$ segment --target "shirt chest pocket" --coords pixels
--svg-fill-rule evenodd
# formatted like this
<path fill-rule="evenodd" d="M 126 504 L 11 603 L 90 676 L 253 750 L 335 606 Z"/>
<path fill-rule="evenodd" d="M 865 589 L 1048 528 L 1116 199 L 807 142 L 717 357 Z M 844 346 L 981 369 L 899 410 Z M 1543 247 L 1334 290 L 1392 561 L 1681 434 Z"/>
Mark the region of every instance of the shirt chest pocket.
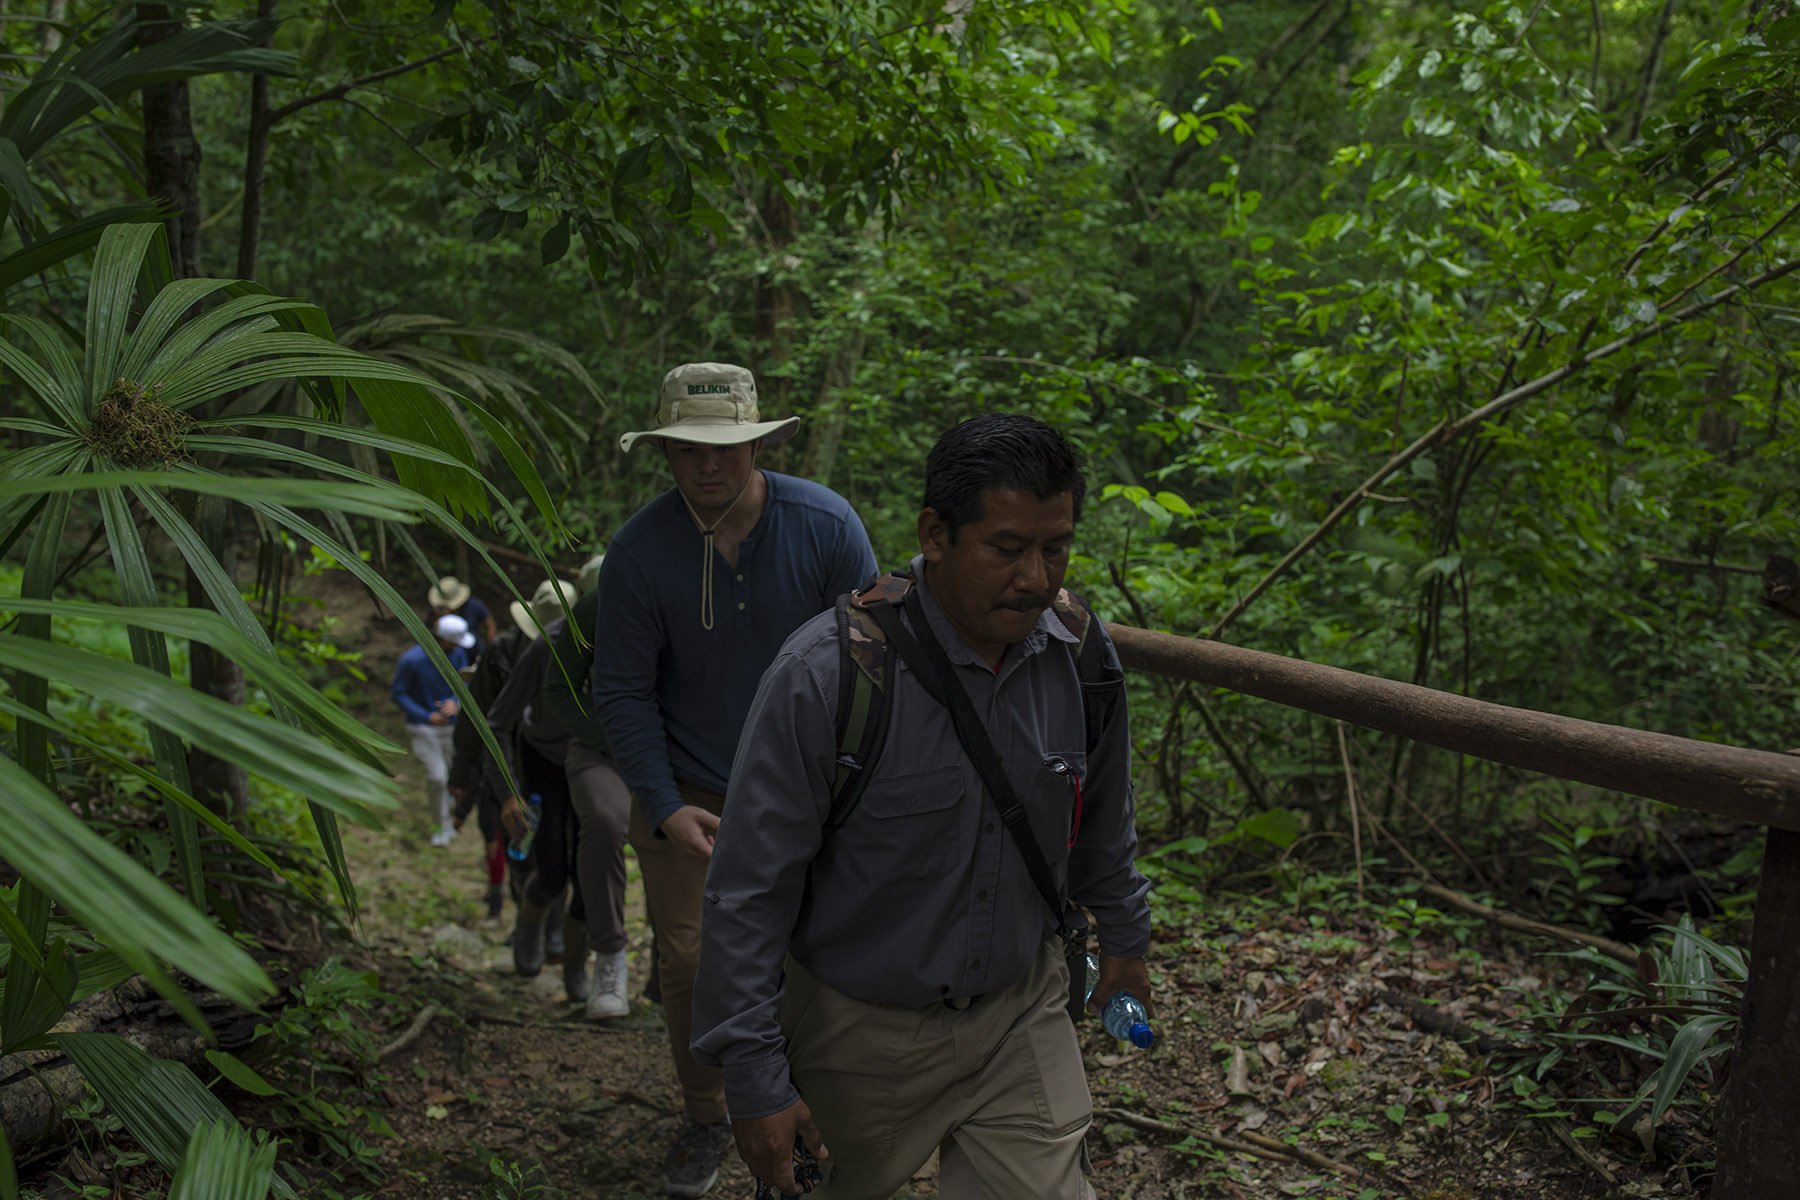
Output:
<path fill-rule="evenodd" d="M 867 864 L 872 880 L 932 879 L 951 873 L 965 852 L 962 842 L 964 779 L 960 767 L 952 765 L 921 772 L 874 779 L 863 797 L 854 820 L 845 832 L 856 829 L 859 859 Z"/>

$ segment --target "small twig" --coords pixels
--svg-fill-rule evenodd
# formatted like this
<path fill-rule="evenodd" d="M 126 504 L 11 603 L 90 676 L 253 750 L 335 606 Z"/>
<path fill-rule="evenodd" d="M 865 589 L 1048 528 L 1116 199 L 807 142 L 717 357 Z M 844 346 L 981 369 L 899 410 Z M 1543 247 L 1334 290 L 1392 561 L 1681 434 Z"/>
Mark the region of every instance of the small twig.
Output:
<path fill-rule="evenodd" d="M 1691 303 L 1629 334 L 1620 337 L 1526 383 L 1513 388 L 1455 420 L 1443 419 L 1389 460 L 1341 500 L 1325 518 L 1235 603 L 1204 637 L 1216 641 L 1231 624 L 1317 544 L 1374 489 L 1415 458 L 1452 441 L 1523 402 L 1567 380 L 1593 364 L 1641 342 L 1657 336 L 1734 298 L 1739 298 L 1800 269 L 1800 259 L 1791 259 L 1703 300 Z"/>
<path fill-rule="evenodd" d="M 1516 1048 L 1514 1043 L 1485 1034 L 1471 1025 L 1417 997 L 1389 989 L 1380 989 L 1375 994 L 1380 1001 L 1407 1014 L 1414 1024 L 1430 1032 L 1449 1037 L 1456 1041 L 1470 1043 L 1482 1054 L 1492 1054 Z"/>
<path fill-rule="evenodd" d="M 393 67 L 348 80 L 326 90 L 299 98 L 272 111 L 268 116 L 268 122 L 271 126 L 299 111 L 323 102 L 343 98 L 351 91 L 422 68 L 444 59 L 464 52 L 465 48 L 459 45 L 446 48 L 433 54 Z"/>
<path fill-rule="evenodd" d="M 417 1041 L 431 1022 L 442 1010 L 438 1004 L 430 1003 L 420 1010 L 402 1033 L 378 1052 L 377 1060 L 384 1060 L 407 1048 Z"/>
<path fill-rule="evenodd" d="M 1358 792 L 1347 743 L 1343 721 L 1334 722 L 1336 738 L 1345 775 L 1352 830 L 1352 838 L 1355 861 L 1356 883 L 1359 905 L 1365 902 L 1364 885 L 1364 874 Z"/>
<path fill-rule="evenodd" d="M 1549 1126 L 1558 1139 L 1585 1164 L 1601 1176 L 1609 1186 L 1617 1186 L 1618 1180 L 1615 1174 L 1603 1161 L 1581 1145 L 1579 1141 L 1571 1136 L 1561 1121 L 1552 1121 Z"/>
<path fill-rule="evenodd" d="M 1629 966 L 1637 967 L 1640 952 L 1612 939 L 1525 917 L 1484 904 L 1451 889 L 1437 885 L 1425 885 L 1420 889 L 1434 899 L 1465 912 L 1485 919 L 1504 929 L 1548 937 L 1597 950 Z"/>
<path fill-rule="evenodd" d="M 1230 1152 L 1247 1154 L 1273 1161 L 1297 1161 L 1317 1169 L 1328 1170 L 1353 1178 L 1362 1178 L 1362 1171 L 1312 1151 L 1249 1131 L 1242 1131 L 1243 1141 L 1198 1129 L 1145 1117 L 1127 1110 L 1098 1107 L 1093 1110 L 1095 1116 L 1144 1130 L 1179 1138 L 1194 1138 Z"/>
<path fill-rule="evenodd" d="M 497 1024 L 529 1029 L 575 1031 L 611 1035 L 628 1035 L 638 1031 L 595 1022 L 583 1021 L 539 1021 L 486 1012 L 473 1012 L 464 1017 L 469 1024 Z"/>
<path fill-rule="evenodd" d="M 1712 561 L 1657 554 L 1645 554 L 1643 559 L 1663 565 L 1687 569 L 1704 570 L 1720 573 L 1760 576 L 1765 572 L 1763 568 L 1741 564 Z"/>

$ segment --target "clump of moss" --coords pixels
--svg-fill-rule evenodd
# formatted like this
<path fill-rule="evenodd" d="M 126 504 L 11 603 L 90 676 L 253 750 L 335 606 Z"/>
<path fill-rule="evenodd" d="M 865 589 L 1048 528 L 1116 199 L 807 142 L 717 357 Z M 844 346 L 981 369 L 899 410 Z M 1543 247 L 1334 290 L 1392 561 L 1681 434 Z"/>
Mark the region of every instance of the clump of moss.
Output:
<path fill-rule="evenodd" d="M 83 439 L 89 447 L 123 466 L 133 468 L 170 467 L 185 456 L 185 438 L 194 423 L 188 415 L 159 401 L 160 387 L 145 388 L 133 382 L 119 378 L 103 394 Z"/>

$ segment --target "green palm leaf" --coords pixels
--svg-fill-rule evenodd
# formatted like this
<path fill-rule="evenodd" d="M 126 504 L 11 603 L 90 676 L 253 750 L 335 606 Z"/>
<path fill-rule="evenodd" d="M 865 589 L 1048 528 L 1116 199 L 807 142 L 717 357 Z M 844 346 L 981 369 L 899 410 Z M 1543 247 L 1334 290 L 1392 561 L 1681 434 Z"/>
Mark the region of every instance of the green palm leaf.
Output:
<path fill-rule="evenodd" d="M 255 960 L 195 908 L 121 850 L 94 833 L 51 792 L 12 761 L 0 757 L 0 785 L 7 789 L 6 820 L 0 822 L 0 856 L 77 918 L 136 972 L 144 975 L 197 1028 L 205 1027 L 202 1017 L 160 964 L 166 961 L 238 1003 L 251 1006 L 274 989 Z"/>
<path fill-rule="evenodd" d="M 94 1091 L 137 1140 L 165 1169 L 176 1173 L 187 1168 L 190 1145 L 202 1130 L 220 1126 L 245 1136 L 237 1120 L 187 1067 L 169 1060 L 152 1057 L 117 1035 L 98 1033 L 56 1035 L 57 1046 L 73 1061 Z M 277 1195 L 291 1196 L 293 1192 L 278 1180 L 271 1181 Z M 229 1200 L 227 1193 L 195 1193 Z"/>
<path fill-rule="evenodd" d="M 135 222 L 160 222 L 165 214 L 155 205 L 141 204 L 115 207 L 81 218 L 15 251 L 0 259 L 0 294 L 14 286 L 90 249 L 98 242 L 105 228 L 113 224 Z"/>
<path fill-rule="evenodd" d="M 401 753 L 403 749 L 357 721 L 326 698 L 277 657 L 266 641 L 244 633 L 233 620 L 206 609 L 165 607 L 128 607 L 66 600 L 38 601 L 0 596 L 0 610 L 58 616 L 72 620 L 89 620 L 108 625 L 131 624 L 183 639 L 205 643 L 242 665 L 248 678 L 266 690 L 272 700 L 290 708 L 304 720 L 307 728 L 319 733 L 377 770 L 381 767 L 381 756 Z"/>
<path fill-rule="evenodd" d="M 289 478 L 228 476 L 196 471 L 119 470 L 0 480 L 0 500 L 26 496 L 66 494 L 138 486 L 150 486 L 235 499 L 251 495 L 262 502 L 328 509 L 388 521 L 410 521 L 430 502 L 389 485 L 375 486 Z"/>
<path fill-rule="evenodd" d="M 395 807 L 392 780 L 379 768 L 347 758 L 327 743 L 293 727 L 250 712 L 190 688 L 156 668 L 120 660 L 75 647 L 45 643 L 35 638 L 0 634 L 0 665 L 59 681 L 129 711 L 139 713 L 150 725 L 284 788 L 315 799 L 354 821 L 373 827 L 379 824 L 371 810 Z"/>
<path fill-rule="evenodd" d="M 173 1179 L 168 1200 L 265 1200 L 271 1185 L 277 1147 L 240 1127 L 223 1121 L 202 1125 L 195 1130 Z"/>
<path fill-rule="evenodd" d="M 163 236 L 161 225 L 112 225 L 101 234 L 89 285 L 86 328 L 85 389 L 81 408 L 85 415 L 116 376 L 128 322 L 135 305 L 144 258 L 153 241 Z"/>

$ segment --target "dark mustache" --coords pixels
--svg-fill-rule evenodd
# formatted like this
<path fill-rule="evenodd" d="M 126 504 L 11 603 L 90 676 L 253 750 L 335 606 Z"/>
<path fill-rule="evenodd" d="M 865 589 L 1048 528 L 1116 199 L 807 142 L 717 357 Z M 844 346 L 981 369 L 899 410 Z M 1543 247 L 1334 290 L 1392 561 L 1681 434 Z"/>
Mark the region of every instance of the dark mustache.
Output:
<path fill-rule="evenodd" d="M 1042 597 L 1032 597 L 1020 600 L 1009 600 L 1003 602 L 996 607 L 1007 610 L 1021 612 L 1027 612 L 1048 607 L 1052 600 L 1051 596 L 1046 595 Z"/>

